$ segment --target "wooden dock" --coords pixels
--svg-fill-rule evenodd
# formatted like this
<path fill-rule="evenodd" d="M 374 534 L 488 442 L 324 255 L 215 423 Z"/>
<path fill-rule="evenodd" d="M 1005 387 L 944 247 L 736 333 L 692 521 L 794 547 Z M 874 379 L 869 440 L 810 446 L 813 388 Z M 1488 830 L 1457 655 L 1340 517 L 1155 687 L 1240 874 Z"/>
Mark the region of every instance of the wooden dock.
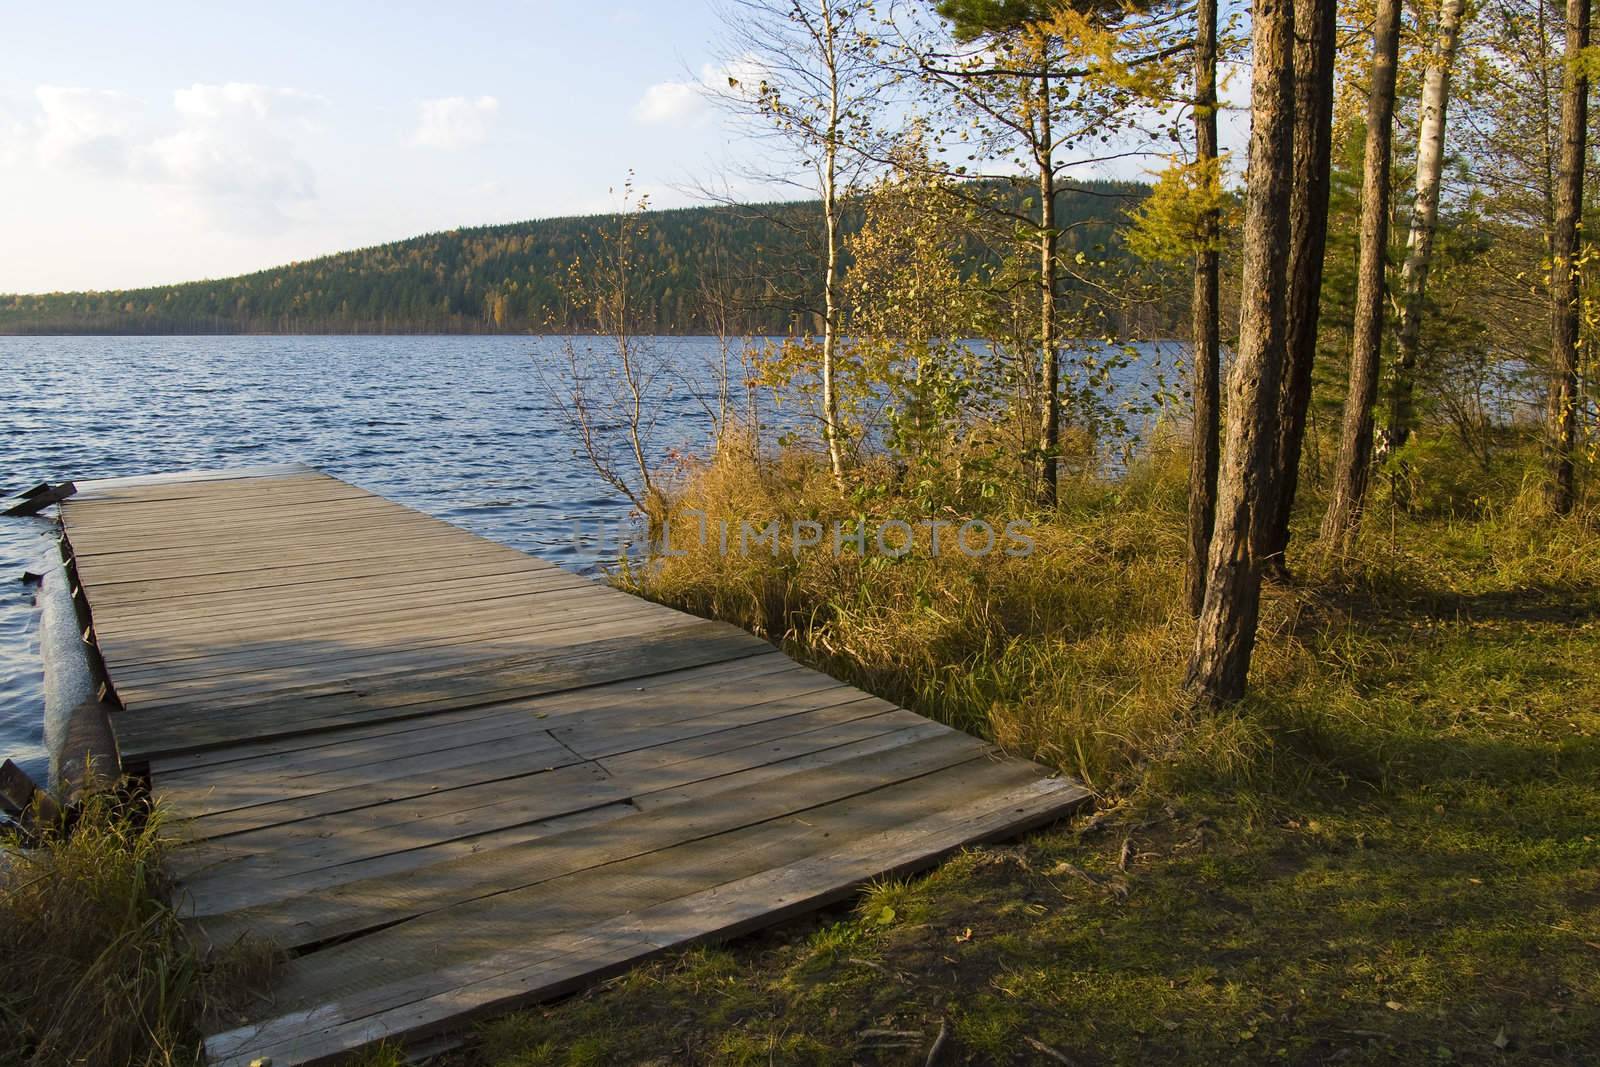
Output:
<path fill-rule="evenodd" d="M 308 468 L 255 469 L 82 482 L 60 512 L 118 710 L 111 716 L 123 763 L 184 818 L 185 844 L 175 855 L 185 913 L 198 937 L 223 946 L 246 934 L 277 942 L 290 957 L 260 1018 L 207 1039 L 212 1063 L 315 1064 L 381 1039 L 411 1042 L 462 1027 L 467 1019 L 572 990 L 671 947 L 739 933 L 846 896 L 872 877 L 926 866 L 958 847 L 1058 819 L 1088 796 L 1080 785 L 797 664 L 760 639 L 590 581 Z"/>

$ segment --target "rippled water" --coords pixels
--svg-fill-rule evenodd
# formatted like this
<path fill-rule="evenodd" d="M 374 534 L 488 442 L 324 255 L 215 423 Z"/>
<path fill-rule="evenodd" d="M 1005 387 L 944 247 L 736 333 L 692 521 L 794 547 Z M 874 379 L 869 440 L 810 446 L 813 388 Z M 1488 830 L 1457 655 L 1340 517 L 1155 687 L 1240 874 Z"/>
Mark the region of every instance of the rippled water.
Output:
<path fill-rule="evenodd" d="M 574 456 L 573 442 L 536 366 L 564 365 L 561 338 L 445 337 L 0 337 L 0 493 L 14 493 L 35 483 L 297 460 L 493 539 L 583 571 L 616 556 L 617 538 L 599 532 L 626 519 L 627 505 Z M 17 578 L 53 549 L 53 521 L 0 519 L 0 757 L 10 756 L 41 781 L 49 764 L 42 743 L 42 678 L 33 590 Z M 709 338 L 658 338 L 652 344 L 679 372 L 658 412 L 657 450 L 701 443 L 709 424 L 693 381 L 704 382 L 717 345 Z M 1148 368 L 1133 370 L 1125 385 L 1145 377 Z"/>
<path fill-rule="evenodd" d="M 594 568 L 601 549 L 600 524 L 625 520 L 628 507 L 581 463 L 534 366 L 558 358 L 559 338 L 502 337 L 318 337 L 0 338 L 0 492 L 13 493 L 38 482 L 299 460 L 485 536 L 581 570 Z M 48 763 L 42 744 L 42 681 L 33 590 L 18 577 L 53 547 L 53 521 L 0 519 L 0 757 L 10 756 L 41 780 Z M 703 409 L 689 388 L 679 385 L 658 412 L 661 448 L 697 443 L 707 427 Z M 662 338 L 654 343 L 689 376 L 716 350 L 708 338 Z"/>

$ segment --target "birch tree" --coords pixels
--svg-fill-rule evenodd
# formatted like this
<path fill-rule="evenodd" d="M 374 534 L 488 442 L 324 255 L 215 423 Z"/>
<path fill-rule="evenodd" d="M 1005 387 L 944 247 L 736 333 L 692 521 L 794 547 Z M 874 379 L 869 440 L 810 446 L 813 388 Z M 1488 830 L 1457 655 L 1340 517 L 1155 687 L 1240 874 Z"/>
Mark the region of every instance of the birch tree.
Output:
<path fill-rule="evenodd" d="M 1373 451 L 1374 413 L 1379 379 L 1384 317 L 1385 279 L 1389 233 L 1393 119 L 1399 43 L 1400 0 L 1379 0 L 1374 27 L 1370 85 L 1368 92 L 1355 310 L 1347 396 L 1342 418 L 1340 446 L 1330 501 L 1320 530 L 1329 551 L 1342 556 L 1358 523 L 1367 485 Z"/>
<path fill-rule="evenodd" d="M 725 60 L 727 87 L 716 94 L 723 103 L 756 115 L 767 124 L 767 129 L 791 148 L 811 177 L 823 214 L 821 343 L 818 348 L 819 412 L 823 441 L 834 480 L 843 484 L 847 446 L 839 412 L 838 367 L 841 354 L 841 280 L 843 268 L 843 213 L 848 202 L 861 191 L 871 172 L 871 154 L 861 149 L 870 141 L 874 118 L 885 89 L 882 69 L 876 59 L 871 6 L 846 0 L 732 0 L 725 17 L 730 43 Z"/>
<path fill-rule="evenodd" d="M 669 502 L 654 464 L 658 417 L 670 393 L 673 367 L 649 335 L 647 293 L 654 277 L 642 249 L 648 241 L 649 198 L 634 193 L 631 176 L 623 188 L 621 210 L 602 221 L 568 269 L 561 295 L 575 307 L 592 315 L 596 332 L 592 340 L 566 339 L 561 347 L 565 365 L 555 377 L 547 367 L 535 366 L 577 444 L 577 452 L 606 484 L 627 499 L 646 521 L 651 545 L 658 543 L 668 518 Z"/>
<path fill-rule="evenodd" d="M 1451 74 L 1458 46 L 1465 0 L 1441 0 L 1440 13 L 1424 79 L 1420 105 L 1415 193 L 1411 214 L 1405 259 L 1401 270 L 1397 346 L 1384 439 L 1384 453 L 1392 454 L 1405 446 L 1415 422 L 1414 393 L 1427 281 L 1437 223 Z"/>

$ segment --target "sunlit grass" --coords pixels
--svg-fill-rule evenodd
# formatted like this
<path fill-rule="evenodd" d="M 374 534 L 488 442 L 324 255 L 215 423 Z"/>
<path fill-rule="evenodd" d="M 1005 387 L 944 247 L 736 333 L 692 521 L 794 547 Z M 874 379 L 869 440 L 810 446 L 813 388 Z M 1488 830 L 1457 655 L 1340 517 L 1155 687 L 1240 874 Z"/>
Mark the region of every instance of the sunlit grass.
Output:
<path fill-rule="evenodd" d="M 5 959 L 8 979 L 0 985 L 0 1063 L 35 1065 L 175 1065 L 200 1063 L 200 1025 L 207 1016 L 226 1019 L 237 1002 L 259 986 L 275 962 L 271 954 L 243 945 L 207 961 L 200 958 L 181 927 L 163 867 L 170 840 L 165 809 L 125 789 L 92 794 L 67 824 L 47 827 L 37 839 L 0 835 L 0 959 Z"/>

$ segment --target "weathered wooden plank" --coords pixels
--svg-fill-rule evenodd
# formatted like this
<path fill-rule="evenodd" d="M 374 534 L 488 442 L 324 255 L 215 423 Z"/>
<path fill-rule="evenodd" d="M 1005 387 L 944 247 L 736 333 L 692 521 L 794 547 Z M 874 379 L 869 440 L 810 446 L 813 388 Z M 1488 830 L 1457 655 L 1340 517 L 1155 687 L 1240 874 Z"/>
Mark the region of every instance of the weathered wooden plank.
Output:
<path fill-rule="evenodd" d="M 91 556 L 77 562 L 82 577 L 97 587 L 131 586 L 149 582 L 175 582 L 186 579 L 253 580 L 260 574 L 272 575 L 296 572 L 304 568 L 367 561 L 393 561 L 446 554 L 465 560 L 504 557 L 516 550 L 475 539 L 456 531 L 431 531 L 396 540 L 375 539 L 369 542 L 329 547 L 314 542 L 269 553 L 251 552 L 188 555 L 172 560 L 126 561 L 114 556 Z"/>
<path fill-rule="evenodd" d="M 866 880 L 925 866 L 962 847 L 993 835 L 1016 832 L 1057 818 L 1088 797 L 1086 791 L 1059 780 L 1041 779 L 954 810 L 948 808 L 798 862 L 668 900 L 634 914 L 623 914 L 581 930 L 437 971 L 422 980 L 403 980 L 343 997 L 312 1010 L 293 1012 L 257 1026 L 242 1028 L 209 1038 L 206 1051 L 218 1065 L 243 1064 L 252 1056 L 273 1056 L 298 1065 L 328 1062 L 349 1050 L 382 1039 L 413 1039 L 491 1011 L 569 991 L 575 982 L 594 980 L 663 950 L 714 937 L 727 937 L 845 897 Z"/>
<path fill-rule="evenodd" d="M 721 624 L 688 624 L 641 642 L 636 636 L 588 641 L 560 649 L 474 664 L 465 673 L 458 667 L 399 675 L 394 678 L 331 683 L 284 691 L 258 703 L 209 700 L 196 705 L 155 706 L 145 711 L 129 709 L 118 714 L 116 726 L 126 763 L 133 764 L 164 755 L 227 746 L 242 736 L 257 739 L 290 734 L 314 733 L 359 723 L 415 717 L 440 711 L 484 705 L 756 655 L 772 647 L 743 632 Z"/>
<path fill-rule="evenodd" d="M 306 524 L 311 530 L 341 522 L 368 522 L 385 518 L 413 518 L 426 521 L 428 517 L 417 510 L 351 487 L 315 498 L 303 494 L 294 500 L 254 495 L 231 507 L 209 506 L 203 502 L 182 501 L 171 504 L 121 504 L 87 507 L 82 502 L 66 512 L 67 527 L 72 535 L 92 544 L 119 544 L 144 535 L 166 541 L 201 541 L 207 537 L 232 537 L 236 531 L 253 530 L 285 531 L 297 522 Z"/>
<path fill-rule="evenodd" d="M 691 700 L 707 711 L 749 701 L 750 687 L 804 676 L 806 687 L 786 690 L 795 693 L 828 687 L 836 683 L 775 656 L 769 668 L 754 667 L 718 684 L 716 677 L 699 677 L 674 689 L 665 687 L 648 690 L 628 682 L 478 709 L 313 736 L 302 740 L 313 747 L 290 748 L 256 757 L 174 771 L 162 771 L 163 762 L 152 765 L 152 774 L 158 775 L 163 796 L 197 796 L 220 786 L 239 789 L 291 786 L 305 779 L 406 757 L 415 753 L 490 745 L 503 738 L 520 736 L 531 728 L 544 729 L 572 717 L 624 716 L 645 701 Z M 330 743 L 316 746 L 317 739 L 338 738 Z"/>
<path fill-rule="evenodd" d="M 755 701 L 744 706 L 707 712 L 700 707 L 688 712 L 671 708 L 658 715 L 658 709 L 635 713 L 626 723 L 584 719 L 575 724 L 552 726 L 551 734 L 578 754 L 595 759 L 610 757 L 622 764 L 621 754 L 660 749 L 663 753 L 683 747 L 690 740 L 763 723 L 774 723 L 781 734 L 789 719 L 823 707 L 869 702 L 878 710 L 891 706 L 818 672 L 811 677 L 810 691 L 800 696 L 768 699 L 769 694 L 754 688 L 750 695 Z M 648 715 L 650 720 L 641 727 L 634 727 L 632 718 Z M 650 758 L 671 760 L 670 754 Z M 637 769 L 640 761 L 636 759 L 629 765 Z"/>
<path fill-rule="evenodd" d="M 520 557 L 548 572 L 561 570 L 553 564 L 524 555 L 511 548 L 486 541 L 471 534 L 419 517 L 415 522 L 386 524 L 368 531 L 337 527 L 343 536 L 320 536 L 301 530 L 285 535 L 281 540 L 266 542 L 253 538 L 254 528 L 233 528 L 242 541 L 208 547 L 193 547 L 134 555 L 126 552 L 103 552 L 83 556 L 88 569 L 113 570 L 128 584 L 141 582 L 242 572 L 267 564 L 281 566 L 306 563 L 305 556 L 315 554 L 329 562 L 348 562 L 351 553 L 365 547 L 392 551 L 409 548 L 407 555 L 435 554 L 447 557 L 452 549 L 460 549 L 463 554 L 476 551 L 506 558 Z M 178 568 L 206 565 L 208 573 L 180 574 Z M 219 594 L 230 592 L 226 587 L 215 591 Z"/>
<path fill-rule="evenodd" d="M 79 529 L 98 529 L 123 528 L 161 521 L 180 523 L 190 519 L 210 518 L 213 522 L 226 515 L 248 518 L 251 514 L 293 505 L 315 506 L 381 499 L 354 487 L 335 484 L 331 487 L 313 486 L 298 491 L 285 488 L 243 491 L 231 499 L 214 494 L 209 498 L 199 496 L 146 499 L 132 497 L 119 501 L 95 501 L 97 511 L 91 512 L 81 506 L 71 512 L 78 517 Z"/>
<path fill-rule="evenodd" d="M 413 550 L 403 555 L 328 563 L 308 563 L 229 574 L 206 575 L 181 578 L 94 584 L 90 605 L 154 599 L 169 600 L 183 595 L 237 592 L 313 584 L 347 578 L 388 576 L 473 564 L 520 562 L 514 550 L 494 546 L 469 553 Z"/>
<path fill-rule="evenodd" d="M 256 604 L 265 612 L 293 607 L 296 603 L 313 607 L 327 603 L 367 601 L 397 592 L 444 586 L 467 579 L 498 579 L 510 581 L 514 575 L 545 574 L 554 566 L 529 557 L 464 564 L 445 559 L 400 570 L 353 576 L 334 576 L 270 587 L 258 587 L 245 590 L 145 596 L 106 603 L 105 597 L 97 597 L 94 611 L 97 622 L 103 616 L 113 621 L 156 619 L 188 624 L 201 615 L 249 615 Z"/>
<path fill-rule="evenodd" d="M 522 789 L 510 790 L 498 783 L 463 787 L 435 796 L 410 797 L 391 803 L 332 814 L 298 824 L 285 824 L 249 831 L 219 843 L 217 848 L 197 847 L 173 858 L 172 868 L 199 903 L 212 886 L 263 877 L 293 878 L 307 872 L 453 840 L 625 801 L 629 788 L 611 778 L 591 760 L 542 771 Z"/>
<path fill-rule="evenodd" d="M 217 939 L 262 932 L 299 951 L 276 993 L 281 1017 L 210 1040 L 216 1058 L 269 1055 L 283 1065 L 318 1059 L 392 1031 L 409 1038 L 527 996 L 546 996 L 670 945 L 749 927 L 899 865 L 916 866 L 978 833 L 1006 832 L 1061 812 L 1087 795 L 983 744 L 795 664 L 756 638 L 596 585 L 305 468 L 88 483 L 62 508 L 101 653 L 127 707 L 112 717 L 126 762 L 149 769 L 157 795 L 189 818 L 190 842 L 175 854 L 191 923 Z"/>
<path fill-rule="evenodd" d="M 479 645 L 477 651 L 433 657 L 437 662 L 398 663 L 378 668 L 359 667 L 344 673 L 332 672 L 285 689 L 272 679 L 261 692 L 244 679 L 227 694 L 213 693 L 171 697 L 128 712 L 123 719 L 160 717 L 164 721 L 217 720 L 216 712 L 235 708 L 247 709 L 258 718 L 279 716 L 294 719 L 324 715 L 327 706 L 312 708 L 306 703 L 320 698 L 373 697 L 410 703 L 412 695 L 423 701 L 465 690 L 475 692 L 515 687 L 531 669 L 541 675 L 550 661 L 579 661 L 595 657 L 640 656 L 649 661 L 664 659 L 665 669 L 672 669 L 671 653 L 694 636 L 721 637 L 753 654 L 771 648 L 731 626 L 681 616 L 646 625 L 625 619 L 620 636 L 602 624 L 568 635 L 569 641 L 552 640 L 542 645 L 502 652 Z M 513 695 L 536 695 L 533 691 Z"/>
<path fill-rule="evenodd" d="M 197 788 L 174 788 L 170 782 L 159 787 L 159 796 L 178 806 L 189 820 L 185 825 L 186 840 L 199 840 L 366 806 L 389 803 L 407 796 L 430 794 L 461 784 L 495 781 L 584 760 L 530 720 L 519 731 L 496 737 L 492 745 L 482 743 L 421 748 L 402 754 L 388 754 L 378 769 L 371 762 L 305 775 L 292 782 L 240 778 Z"/>
<path fill-rule="evenodd" d="M 259 763 L 271 763 L 292 768 L 305 758 L 320 758 L 317 753 L 360 754 L 366 744 L 407 743 L 407 738 L 457 732 L 483 722 L 490 727 L 510 721 L 520 723 L 527 714 L 542 720 L 583 713 L 624 703 L 635 705 L 690 689 L 698 689 L 705 699 L 713 700 L 727 687 L 742 688 L 763 674 L 805 670 L 769 646 L 766 651 L 745 659 L 726 660 L 670 671 L 645 678 L 604 683 L 573 691 L 564 691 L 417 717 L 367 723 L 320 733 L 288 735 L 261 740 L 242 740 L 225 748 L 196 751 L 150 760 L 149 771 L 163 782 L 207 780 L 229 775 L 242 767 L 244 773 Z"/>
<path fill-rule="evenodd" d="M 26 517 L 35 515 L 49 506 L 65 500 L 76 492 L 76 486 L 70 481 L 46 488 L 41 492 L 30 491 L 22 496 L 18 501 L 0 512 L 0 516 L 11 517 Z"/>
<path fill-rule="evenodd" d="M 593 640 L 615 636 L 648 637 L 652 632 L 680 625 L 680 619 L 662 615 L 654 605 L 640 605 L 621 610 L 608 607 L 580 614 L 569 628 L 548 617 L 492 627 L 486 631 L 428 637 L 426 630 L 415 630 L 408 638 L 393 638 L 364 647 L 328 642 L 322 645 L 287 643 L 282 656 L 252 656 L 233 664 L 233 670 L 213 676 L 165 678 L 161 676 L 132 678 L 117 691 L 129 709 L 209 702 L 223 696 L 232 703 L 333 680 L 360 682 L 438 668 L 465 670 L 473 666 L 531 653 L 558 651 L 570 635 Z"/>
<path fill-rule="evenodd" d="M 227 678 L 235 681 L 256 675 L 264 666 L 291 669 L 299 675 L 317 663 L 336 662 L 347 664 L 424 649 L 496 638 L 502 641 L 555 626 L 574 631 L 588 623 L 611 623 L 633 618 L 669 618 L 672 610 L 597 589 L 559 589 L 545 593 L 536 591 L 484 601 L 380 617 L 346 629 L 289 631 L 267 640 L 231 640 L 227 630 L 220 631 L 208 651 L 198 643 L 176 646 L 160 638 L 108 640 L 100 645 L 106 661 L 118 668 L 119 690 L 152 689 L 152 699 L 163 699 L 168 691 L 203 686 L 206 679 Z"/>
<path fill-rule="evenodd" d="M 574 582 L 588 581 L 568 574 L 557 575 L 530 568 L 493 567 L 465 568 L 436 580 L 424 574 L 409 579 L 381 584 L 329 583 L 308 591 L 296 586 L 261 595 L 259 603 L 253 606 L 246 600 L 203 597 L 188 598 L 186 610 L 158 610 L 130 605 L 95 613 L 96 631 L 178 639 L 204 633 L 206 623 L 240 633 L 274 629 L 292 623 L 297 611 L 309 623 L 327 623 L 346 613 L 357 620 L 383 612 L 386 604 L 393 603 L 400 609 L 453 604 L 560 588 L 575 588 Z"/>
<path fill-rule="evenodd" d="M 663 806 L 564 834 L 542 838 L 537 851 L 506 844 L 411 871 L 402 882 L 385 874 L 335 883 L 319 882 L 314 893 L 303 889 L 264 905 L 238 908 L 239 898 L 205 900 L 197 926 L 213 944 L 226 944 L 247 930 L 287 947 L 311 944 L 473 900 L 502 893 L 804 811 L 884 787 L 886 783 L 979 758 L 986 752 L 981 744 L 943 730 L 885 748 L 845 746 L 840 755 L 773 779 L 750 779 L 715 793 L 700 794 L 694 801 Z M 217 915 L 224 902 L 230 909 Z"/>
<path fill-rule="evenodd" d="M 392 979 L 405 974 L 423 974 L 451 964 L 493 954 L 515 937 L 546 937 L 788 863 L 843 841 L 915 820 L 947 789 L 1019 783 L 1032 777 L 1017 765 L 1008 769 L 970 766 L 971 750 L 922 755 L 926 770 L 921 776 L 885 783 L 842 799 L 616 861 L 563 874 L 527 886 L 455 904 L 287 962 L 275 986 L 275 1000 L 284 1007 L 309 1007 L 369 984 L 375 969 Z M 531 862 L 553 862 L 565 850 L 551 849 L 548 840 L 532 851 Z"/>
<path fill-rule="evenodd" d="M 345 605 L 343 614 L 338 603 L 303 605 L 299 612 L 292 609 L 211 617 L 211 626 L 196 620 L 164 625 L 115 620 L 107 626 L 96 619 L 95 631 L 108 658 L 127 664 L 123 669 L 145 662 L 167 661 L 207 654 L 215 644 L 238 645 L 284 637 L 306 637 L 326 632 L 347 634 L 369 628 L 423 618 L 450 619 L 472 613 L 479 604 L 492 611 L 510 599 L 542 598 L 546 601 L 589 595 L 592 584 L 552 580 L 541 574 L 512 582 L 501 580 L 476 585 L 475 595 L 446 584 L 428 587 L 421 593 L 374 598 Z M 120 640 L 148 645 L 158 660 L 143 661 L 132 658 L 138 651 L 130 648 L 122 657 L 104 647 Z"/>
<path fill-rule="evenodd" d="M 765 754 L 748 753 L 740 761 L 727 754 L 718 755 L 716 766 L 678 772 L 678 779 L 637 791 L 626 801 L 554 819 L 516 825 L 278 878 L 213 880 L 191 901 L 187 915 L 211 917 L 206 922 L 229 923 L 229 928 L 218 927 L 220 942 L 240 927 L 228 916 L 237 910 L 305 898 L 315 902 L 327 888 L 373 879 L 390 879 L 462 857 L 489 856 L 501 849 L 520 847 L 570 826 L 595 825 L 720 794 L 750 785 L 772 782 L 791 775 L 949 734 L 949 729 L 924 719 L 905 729 L 896 729 L 889 715 L 860 719 L 831 728 L 799 734 L 779 745 L 763 746 Z M 692 776 L 699 779 L 683 786 L 675 782 Z"/>
<path fill-rule="evenodd" d="M 288 481 L 301 478 L 329 478 L 326 474 L 304 463 L 298 462 L 241 465 L 227 468 L 199 469 L 96 478 L 80 483 L 86 493 L 98 498 L 116 499 L 125 492 L 167 488 L 185 483 L 208 481 L 243 481 L 248 479 L 265 478 Z"/>
<path fill-rule="evenodd" d="M 584 758 L 563 748 L 573 758 L 544 769 L 538 760 L 492 760 L 461 767 L 456 775 L 436 775 L 439 789 L 417 790 L 404 785 L 366 786 L 244 809 L 195 821 L 196 836 L 232 835 L 196 862 L 231 865 L 229 878 L 249 866 L 283 875 L 351 861 L 359 849 L 390 850 L 441 839 L 440 831 L 462 837 L 469 822 L 461 814 L 475 811 L 476 826 L 531 821 L 520 794 L 551 792 L 554 787 L 530 778 L 520 790 L 481 788 L 504 777 L 545 775 Z M 570 803 L 582 808 L 628 799 L 640 792 L 677 787 L 780 757 L 770 742 L 895 710 L 891 705 L 847 691 L 840 702 L 832 689 L 775 703 L 790 714 L 740 738 L 737 730 L 726 731 L 725 748 L 745 754 L 717 761 L 691 758 L 636 768 L 624 779 L 596 763 L 604 787 L 566 797 L 541 796 L 533 810 L 540 819 L 563 812 L 550 804 Z M 947 732 L 946 739 L 978 752 L 982 745 L 964 735 Z M 383 830 L 381 840 L 357 841 L 359 834 Z M 884 729 L 907 727 L 911 721 L 896 717 Z"/>
<path fill-rule="evenodd" d="M 260 552 L 282 551 L 306 542 L 335 543 L 371 538 L 386 530 L 440 534 L 453 531 L 464 540 L 473 536 L 467 531 L 443 524 L 420 513 L 375 497 L 362 497 L 309 511 L 294 507 L 255 509 L 244 517 L 219 515 L 211 521 L 131 523 L 91 530 L 68 518 L 70 536 L 83 543 L 84 557 L 126 563 L 144 562 L 193 554 L 236 555 L 253 549 Z"/>
<path fill-rule="evenodd" d="M 58 804 L 49 792 L 39 787 L 25 771 L 8 757 L 0 765 L 0 813 L 17 822 L 26 830 L 32 830 L 36 823 L 51 824 L 59 819 L 61 812 Z"/>

